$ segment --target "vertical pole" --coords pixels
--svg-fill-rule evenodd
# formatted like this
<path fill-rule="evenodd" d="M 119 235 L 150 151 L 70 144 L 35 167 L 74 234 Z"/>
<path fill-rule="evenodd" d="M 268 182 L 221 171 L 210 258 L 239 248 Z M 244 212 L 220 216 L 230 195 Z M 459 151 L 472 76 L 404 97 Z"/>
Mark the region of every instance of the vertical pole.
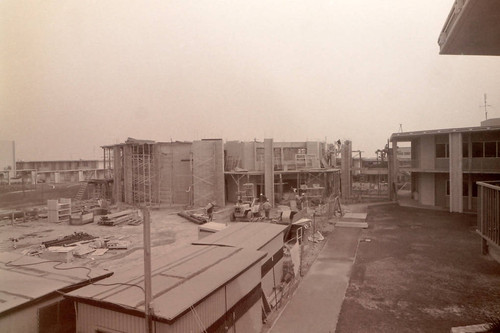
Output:
<path fill-rule="evenodd" d="M 151 298 L 152 290 L 151 262 L 150 223 L 150 215 L 149 208 L 145 207 L 142 210 L 144 221 L 143 225 L 144 247 L 144 270 L 145 292 L 145 323 L 146 333 L 152 333 L 152 302 Z"/>

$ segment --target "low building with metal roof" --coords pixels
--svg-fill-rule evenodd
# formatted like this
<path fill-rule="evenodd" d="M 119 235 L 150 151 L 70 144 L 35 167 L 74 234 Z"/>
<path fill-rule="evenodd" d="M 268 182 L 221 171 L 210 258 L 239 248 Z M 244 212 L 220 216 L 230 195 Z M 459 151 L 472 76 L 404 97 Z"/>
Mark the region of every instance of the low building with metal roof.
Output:
<path fill-rule="evenodd" d="M 268 253 L 261 261 L 261 277 L 262 289 L 270 304 L 274 306 L 278 298 L 275 292 L 282 281 L 283 275 L 283 262 L 284 232 L 289 226 L 262 222 L 255 222 L 251 223 L 242 222 L 238 223 L 234 223 L 222 230 L 192 243 L 202 245 L 213 245 L 239 247 L 252 250 L 256 250 Z"/>
<path fill-rule="evenodd" d="M 152 260 L 152 307 L 154 312 L 152 319 L 155 332 L 182 332 L 227 331 L 227 328 L 233 328 L 237 331 L 260 331 L 262 327 L 261 307 L 260 262 L 266 256 L 265 252 L 226 246 L 188 245 L 169 254 Z M 76 332 L 130 332 L 139 333 L 145 331 L 145 311 L 144 276 L 141 267 L 130 268 L 106 280 L 106 285 L 92 285 L 71 292 L 66 297 L 75 301 L 77 310 Z"/>
<path fill-rule="evenodd" d="M 80 267 L 53 261 L 42 260 L 36 257 L 19 255 L 15 253 L 3 252 L 0 256 L 0 331 L 5 332 L 75 332 L 75 313 L 73 304 L 68 300 L 63 299 L 63 294 L 107 277 L 114 273 L 95 268 Z"/>

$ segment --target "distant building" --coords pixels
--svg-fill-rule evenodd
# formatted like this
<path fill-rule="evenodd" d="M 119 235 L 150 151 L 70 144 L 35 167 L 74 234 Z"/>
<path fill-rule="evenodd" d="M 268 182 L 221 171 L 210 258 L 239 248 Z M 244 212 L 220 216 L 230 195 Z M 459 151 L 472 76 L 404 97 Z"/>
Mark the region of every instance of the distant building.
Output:
<path fill-rule="evenodd" d="M 16 166 L 15 161 L 15 141 L 0 140 L 0 182 L 8 182 L 9 179 L 15 177 Z"/>
<path fill-rule="evenodd" d="M 392 147 L 396 147 L 399 142 L 411 142 L 411 168 L 404 168 L 411 173 L 412 198 L 421 204 L 446 208 L 453 212 L 475 211 L 477 206 L 477 181 L 483 181 L 500 180 L 500 118 L 483 121 L 480 126 L 476 127 L 443 129 L 397 133 L 393 133 L 391 137 Z M 396 175 L 400 168 L 398 158 L 393 158 L 391 162 L 391 183 L 395 183 Z M 394 195 L 395 188 L 391 186 Z"/>

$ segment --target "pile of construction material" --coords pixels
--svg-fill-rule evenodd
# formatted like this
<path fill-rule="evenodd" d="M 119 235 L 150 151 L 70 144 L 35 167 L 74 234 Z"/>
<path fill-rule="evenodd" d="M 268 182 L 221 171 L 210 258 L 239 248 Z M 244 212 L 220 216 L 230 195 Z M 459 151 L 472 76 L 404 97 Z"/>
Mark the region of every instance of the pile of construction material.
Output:
<path fill-rule="evenodd" d="M 100 220 L 97 223 L 100 225 L 110 226 L 114 226 L 126 223 L 130 225 L 137 225 L 142 223 L 143 219 L 137 210 L 125 210 L 119 212 L 101 216 Z"/>
<path fill-rule="evenodd" d="M 209 219 L 208 215 L 199 213 L 191 213 L 186 211 L 182 211 L 178 213 L 178 215 L 187 219 L 192 222 L 196 223 L 197 224 L 203 224 L 208 222 L 210 220 Z"/>
<path fill-rule="evenodd" d="M 124 237 L 119 238 L 109 237 L 96 237 L 84 232 L 75 232 L 75 233 L 49 241 L 42 242 L 41 246 L 33 247 L 26 249 L 21 253 L 24 255 L 35 256 L 39 256 L 47 260 L 58 261 L 67 263 L 72 261 L 76 257 L 81 258 L 89 255 L 93 257 L 96 256 L 101 256 L 109 250 L 127 249 L 131 243 L 127 240 L 123 240 Z"/>

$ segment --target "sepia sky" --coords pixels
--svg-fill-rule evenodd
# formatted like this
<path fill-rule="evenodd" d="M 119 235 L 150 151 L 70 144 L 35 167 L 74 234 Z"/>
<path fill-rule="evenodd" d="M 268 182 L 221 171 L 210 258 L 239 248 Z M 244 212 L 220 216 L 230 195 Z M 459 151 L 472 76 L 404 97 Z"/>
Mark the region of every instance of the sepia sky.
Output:
<path fill-rule="evenodd" d="M 375 156 L 375 150 L 384 146 L 389 136 L 402 126 L 404 131 L 454 127 L 478 126 L 484 118 L 483 94 L 488 93 L 489 118 L 500 117 L 500 57 L 460 56 L 440 56 L 437 40 L 454 0 L 423 0 L 417 1 L 383 0 L 378 1 L 344 0 L 315 1 L 307 0 L 226 0 L 171 0 L 134 1 L 130 0 L 61 1 L 57 0 L 2 0 L 0 7 L 0 140 L 16 140 L 17 159 L 30 160 L 102 158 L 101 145 L 119 143 L 130 137 L 160 141 L 190 141 L 205 138 L 221 138 L 225 140 L 246 140 L 272 138 L 276 141 L 294 141 L 351 139 L 355 150 L 362 150 L 365 156 Z"/>

